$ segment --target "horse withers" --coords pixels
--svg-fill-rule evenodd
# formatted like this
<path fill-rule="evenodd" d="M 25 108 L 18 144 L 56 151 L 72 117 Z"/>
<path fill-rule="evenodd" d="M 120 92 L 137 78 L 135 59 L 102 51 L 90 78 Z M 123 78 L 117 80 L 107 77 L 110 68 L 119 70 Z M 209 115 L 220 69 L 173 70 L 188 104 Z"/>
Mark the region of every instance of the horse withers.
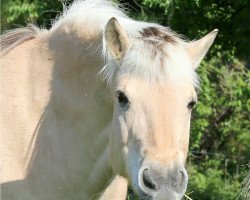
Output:
<path fill-rule="evenodd" d="M 158 24 L 136 21 L 129 18 L 116 6 L 106 1 L 76 1 L 52 26 L 50 30 L 42 30 L 31 25 L 26 28 L 16 29 L 1 36 L 1 126 L 2 130 L 1 167 L 2 176 L 1 183 L 3 199 L 37 200 L 42 199 L 126 199 L 127 186 L 131 185 L 135 192 L 143 199 L 170 200 L 181 199 L 187 187 L 188 177 L 185 167 L 185 161 L 187 157 L 191 111 L 197 100 L 195 89 L 200 85 L 195 70 L 212 44 L 219 31 L 215 30 L 199 40 L 188 42 L 169 29 Z"/>

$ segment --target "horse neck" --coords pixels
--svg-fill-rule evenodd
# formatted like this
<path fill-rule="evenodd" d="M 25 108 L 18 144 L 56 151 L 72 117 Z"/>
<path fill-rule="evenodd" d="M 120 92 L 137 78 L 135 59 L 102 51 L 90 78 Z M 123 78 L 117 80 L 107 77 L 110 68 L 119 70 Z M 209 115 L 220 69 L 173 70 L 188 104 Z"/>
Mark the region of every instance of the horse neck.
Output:
<path fill-rule="evenodd" d="M 102 80 L 98 74 L 103 64 L 100 50 L 101 38 L 97 36 L 91 39 L 86 40 L 76 32 L 62 31 L 51 35 L 48 41 L 49 48 L 52 53 L 53 66 L 50 101 L 45 109 L 37 135 L 35 149 L 34 158 L 30 164 L 29 178 L 40 172 L 47 171 L 47 176 L 44 181 L 48 178 L 52 178 L 63 175 L 61 179 L 78 184 L 85 190 L 91 190 L 92 192 L 100 192 L 108 181 L 108 174 L 107 173 L 110 169 L 107 156 L 108 138 L 112 116 L 112 99 L 106 82 Z M 59 187 L 64 188 L 62 183 Z M 70 166 L 69 163 L 75 163 Z M 78 187 L 73 185 L 71 187 Z"/>

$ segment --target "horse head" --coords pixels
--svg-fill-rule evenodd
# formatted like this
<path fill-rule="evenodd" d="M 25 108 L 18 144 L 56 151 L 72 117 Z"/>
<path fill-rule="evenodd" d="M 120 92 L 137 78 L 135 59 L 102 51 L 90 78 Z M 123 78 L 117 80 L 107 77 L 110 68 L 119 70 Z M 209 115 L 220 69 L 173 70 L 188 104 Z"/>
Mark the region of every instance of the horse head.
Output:
<path fill-rule="evenodd" d="M 136 32 L 120 25 L 117 19 L 111 18 L 107 24 L 104 33 L 104 53 L 108 58 L 107 64 L 103 72 L 109 80 L 114 100 L 114 109 L 112 127 L 112 133 L 110 137 L 110 146 L 109 155 L 114 171 L 122 176 L 127 177 L 133 188 L 140 196 L 155 199 L 180 199 L 184 194 L 186 190 L 188 180 L 188 176 L 185 167 L 185 162 L 188 150 L 190 122 L 191 114 L 192 109 L 197 102 L 197 98 L 195 89 L 198 84 L 198 80 L 195 70 L 213 42 L 216 36 L 218 31 L 215 30 L 199 40 L 191 42 L 187 42 L 181 39 L 175 34 L 168 29 L 155 24 L 150 25 L 141 25 L 140 31 Z M 126 24 L 125 20 L 122 24 Z"/>

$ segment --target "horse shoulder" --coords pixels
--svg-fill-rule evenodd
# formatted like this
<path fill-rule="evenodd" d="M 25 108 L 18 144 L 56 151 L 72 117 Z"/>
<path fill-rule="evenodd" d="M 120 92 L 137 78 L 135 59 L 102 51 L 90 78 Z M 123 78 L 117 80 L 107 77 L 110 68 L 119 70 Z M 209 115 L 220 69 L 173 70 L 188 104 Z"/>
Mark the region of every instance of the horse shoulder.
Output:
<path fill-rule="evenodd" d="M 17 46 L 1 58 L 1 95 L 4 97 L 1 101 L 1 126 L 3 131 L 1 137 L 6 143 L 2 144 L 1 153 L 1 159 L 3 164 L 2 169 L 4 176 L 1 181 L 4 182 L 21 179 L 25 177 L 28 163 L 31 157 L 32 142 L 34 139 L 34 133 L 37 128 L 38 123 L 46 106 L 50 96 L 49 92 L 51 76 L 46 76 L 51 73 L 51 63 L 50 56 L 46 48 L 46 42 L 37 38 L 25 42 Z"/>

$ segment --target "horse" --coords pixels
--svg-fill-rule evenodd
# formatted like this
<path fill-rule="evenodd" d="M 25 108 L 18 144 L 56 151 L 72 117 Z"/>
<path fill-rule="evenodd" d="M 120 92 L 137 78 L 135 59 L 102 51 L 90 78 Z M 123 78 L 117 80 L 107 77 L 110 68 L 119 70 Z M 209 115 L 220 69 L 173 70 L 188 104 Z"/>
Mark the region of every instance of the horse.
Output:
<path fill-rule="evenodd" d="M 197 101 L 196 90 L 199 86 L 199 79 L 195 71 L 216 37 L 218 30 L 216 29 L 198 40 L 188 41 L 167 27 L 157 24 L 133 20 L 116 4 L 103 0 L 78 0 L 64 10 L 62 15 L 53 22 L 50 29 L 42 29 L 32 25 L 12 30 L 1 36 L 1 118 L 2 144 L 1 153 L 1 193 L 3 199 L 31 200 L 52 199 L 83 199 L 126 200 L 127 188 L 131 186 L 141 199 L 166 200 L 164 199 L 176 200 L 182 198 L 187 187 L 188 177 L 185 167 L 188 148 L 191 111 Z"/>

